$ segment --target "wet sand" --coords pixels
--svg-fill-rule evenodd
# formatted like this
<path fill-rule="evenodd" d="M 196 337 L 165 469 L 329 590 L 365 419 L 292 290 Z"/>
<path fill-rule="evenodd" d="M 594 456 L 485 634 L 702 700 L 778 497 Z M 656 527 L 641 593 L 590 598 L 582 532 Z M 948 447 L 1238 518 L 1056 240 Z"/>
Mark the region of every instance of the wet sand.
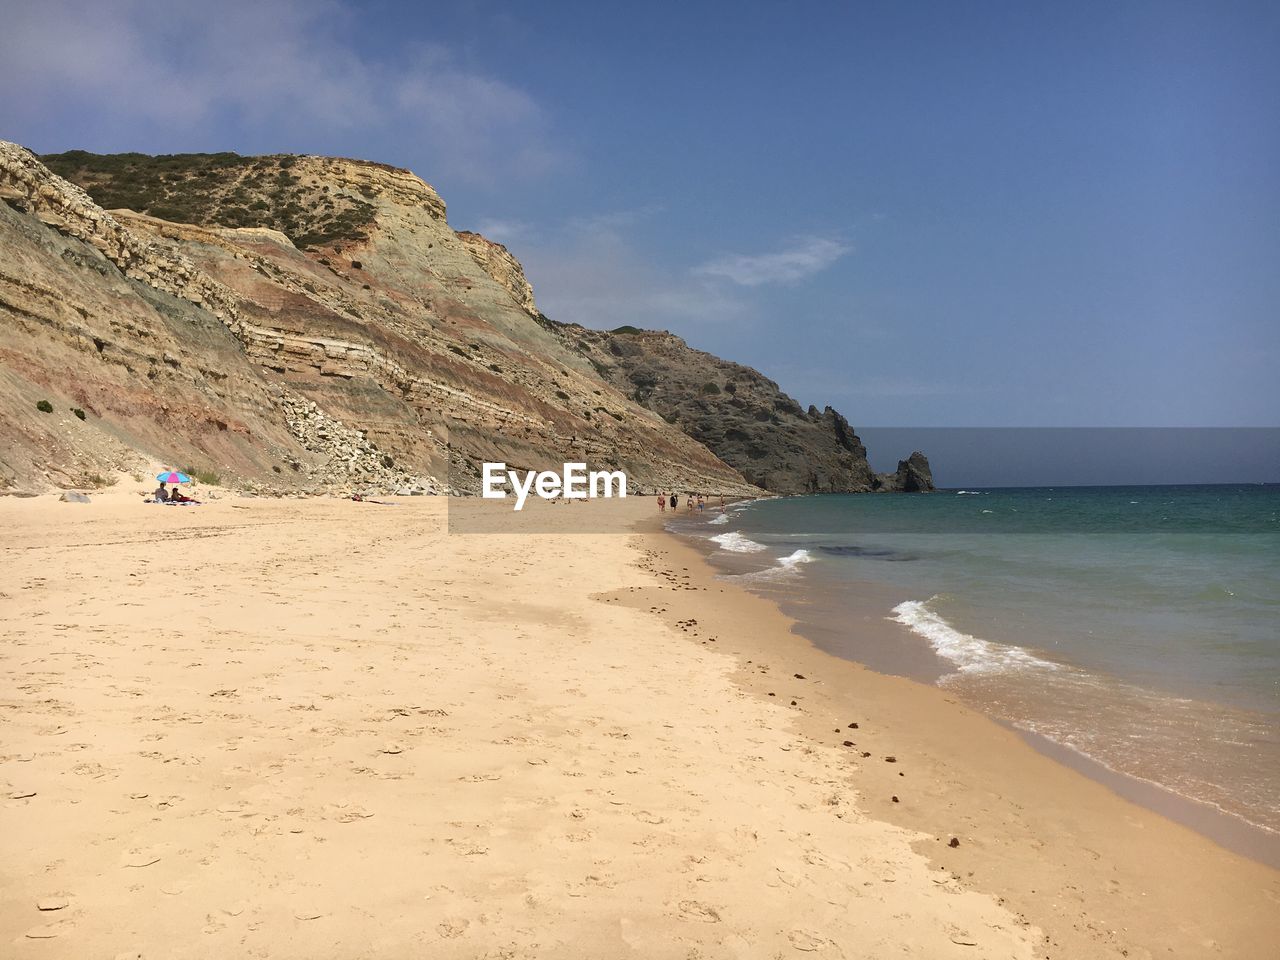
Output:
<path fill-rule="evenodd" d="M 755 567 L 742 565 L 738 555 L 723 557 L 719 551 L 707 555 L 707 562 L 720 574 L 728 573 L 732 583 L 775 604 L 792 623 L 791 630 L 832 656 L 864 665 L 875 672 L 915 680 L 931 686 L 949 674 L 954 680 L 953 666 L 933 653 L 919 638 L 902 625 L 887 622 L 894 607 L 910 597 L 902 591 L 881 582 L 843 581 L 827 586 L 842 591 L 838 597 L 828 595 L 826 590 L 797 589 L 794 580 L 734 580 L 733 576 Z M 1040 734 L 1021 729 L 997 716 L 996 721 L 1010 728 L 1036 750 L 1088 776 L 1123 797 L 1189 828 L 1231 851 L 1280 870 L 1280 834 L 1254 824 L 1214 806 L 1174 792 L 1150 780 L 1114 770 L 1095 759 Z M 991 716 L 980 701 L 965 697 L 971 688 L 941 683 L 947 694 Z M 705 549 L 697 527 L 682 524 L 676 532 L 698 552 Z"/>

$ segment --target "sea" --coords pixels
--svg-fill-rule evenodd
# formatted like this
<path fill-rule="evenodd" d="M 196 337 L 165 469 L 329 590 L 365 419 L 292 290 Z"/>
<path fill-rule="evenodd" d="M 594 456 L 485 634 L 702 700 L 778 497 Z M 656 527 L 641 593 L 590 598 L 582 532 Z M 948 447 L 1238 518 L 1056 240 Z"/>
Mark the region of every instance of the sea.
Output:
<path fill-rule="evenodd" d="M 828 651 L 878 670 L 937 684 L 995 718 L 1114 772 L 1202 805 L 1273 836 L 1280 833 L 1280 485 L 1197 485 L 943 490 L 925 495 L 830 495 L 757 500 L 670 521 L 670 527 L 702 544 L 722 577 L 777 600 L 809 638 Z M 888 629 L 865 629 L 870 620 Z"/>

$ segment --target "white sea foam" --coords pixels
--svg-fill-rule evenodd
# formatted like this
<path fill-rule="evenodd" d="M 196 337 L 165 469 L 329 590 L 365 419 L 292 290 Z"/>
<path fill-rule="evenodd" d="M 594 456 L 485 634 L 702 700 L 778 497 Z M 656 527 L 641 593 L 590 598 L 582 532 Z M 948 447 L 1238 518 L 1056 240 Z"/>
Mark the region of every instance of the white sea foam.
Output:
<path fill-rule="evenodd" d="M 764 551 L 767 547 L 749 539 L 735 530 L 709 538 L 723 550 L 736 553 L 752 553 Z"/>
<path fill-rule="evenodd" d="M 779 559 L 774 565 L 762 570 L 726 578 L 739 581 L 752 582 L 774 582 L 788 580 L 798 576 L 802 565 L 815 559 L 807 549 L 798 549 L 792 553 Z"/>
<path fill-rule="evenodd" d="M 798 549 L 788 556 L 781 558 L 778 562 L 777 567 L 784 570 L 793 571 L 797 569 L 801 564 L 811 562 L 813 558 L 810 552 L 806 549 Z"/>
<path fill-rule="evenodd" d="M 991 642 L 959 631 L 928 606 L 936 597 L 928 601 L 906 601 L 893 608 L 893 620 L 908 627 L 914 632 L 928 640 L 939 656 L 955 664 L 962 673 L 984 673 L 1007 670 L 1044 669 L 1057 670 L 1059 665 L 1038 658 L 1021 648 Z"/>
<path fill-rule="evenodd" d="M 729 523 L 730 517 L 728 513 L 721 513 L 710 520 L 708 525 L 721 525 Z"/>

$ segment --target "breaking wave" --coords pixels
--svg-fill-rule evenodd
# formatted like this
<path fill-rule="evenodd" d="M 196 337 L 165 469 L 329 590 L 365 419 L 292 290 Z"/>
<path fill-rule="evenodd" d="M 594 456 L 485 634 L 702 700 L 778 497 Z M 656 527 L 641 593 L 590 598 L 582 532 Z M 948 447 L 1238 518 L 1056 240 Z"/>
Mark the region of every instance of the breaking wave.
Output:
<path fill-rule="evenodd" d="M 723 550 L 736 553 L 754 553 L 764 551 L 766 547 L 744 536 L 735 530 L 709 538 Z"/>
<path fill-rule="evenodd" d="M 1012 670 L 1040 669 L 1057 670 L 1059 665 L 1039 658 L 1019 647 L 995 643 L 961 632 L 928 606 L 931 601 L 906 601 L 893 608 L 893 620 L 908 627 L 914 632 L 927 640 L 938 655 L 956 665 L 962 673 L 987 673 Z"/>

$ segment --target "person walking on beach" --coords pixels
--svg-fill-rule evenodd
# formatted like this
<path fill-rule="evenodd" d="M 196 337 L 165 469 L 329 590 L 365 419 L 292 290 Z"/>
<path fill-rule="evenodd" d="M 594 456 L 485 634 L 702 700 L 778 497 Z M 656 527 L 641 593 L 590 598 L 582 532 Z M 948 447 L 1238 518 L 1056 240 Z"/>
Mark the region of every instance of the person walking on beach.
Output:
<path fill-rule="evenodd" d="M 693 495 L 691 494 L 686 495 L 687 512 L 691 514 L 693 512 L 695 504 Z"/>
<path fill-rule="evenodd" d="M 705 497 L 699 494 L 697 502 L 697 509 L 699 513 L 703 512 L 705 508 Z"/>
<path fill-rule="evenodd" d="M 659 493 L 657 497 L 658 507 L 659 505 L 660 512 L 665 512 L 666 504 L 666 498 L 664 494 Z"/>
<path fill-rule="evenodd" d="M 679 501 L 678 495 L 673 491 L 669 499 L 670 505 L 673 512 L 677 510 Z"/>

